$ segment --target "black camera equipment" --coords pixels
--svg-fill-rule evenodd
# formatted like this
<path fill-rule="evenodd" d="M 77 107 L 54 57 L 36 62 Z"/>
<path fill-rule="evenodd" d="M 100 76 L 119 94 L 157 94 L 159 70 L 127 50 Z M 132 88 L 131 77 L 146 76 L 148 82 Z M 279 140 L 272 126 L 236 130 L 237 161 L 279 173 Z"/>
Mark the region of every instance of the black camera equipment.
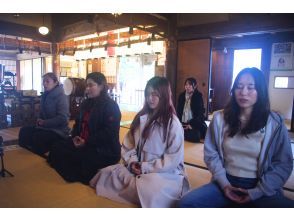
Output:
<path fill-rule="evenodd" d="M 4 164 L 4 157 L 3 159 L 4 155 L 3 143 L 3 139 L 1 135 L 0 138 L 0 150 L 1 166 L 0 177 L 4 177 L 8 175 L 5 174 L 9 174 L 12 178 L 14 175 L 7 170 L 5 169 Z"/>

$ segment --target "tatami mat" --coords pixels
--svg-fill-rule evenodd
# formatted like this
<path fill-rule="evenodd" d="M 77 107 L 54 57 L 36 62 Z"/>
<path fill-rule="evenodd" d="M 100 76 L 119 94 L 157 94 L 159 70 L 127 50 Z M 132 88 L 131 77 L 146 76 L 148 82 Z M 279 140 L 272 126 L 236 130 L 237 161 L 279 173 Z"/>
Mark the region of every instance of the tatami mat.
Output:
<path fill-rule="evenodd" d="M 121 114 L 122 115 L 121 120 L 122 122 L 127 121 L 132 121 L 136 115 L 137 113 L 138 112 L 126 111 L 122 111 Z"/>
<path fill-rule="evenodd" d="M 291 189 L 294 193 L 294 168 L 291 175 L 284 186 L 285 187 Z"/>
<path fill-rule="evenodd" d="M 0 136 L 2 136 L 4 143 L 2 144 L 6 145 L 9 145 L 16 144 L 18 139 L 18 135 L 20 128 L 21 127 L 13 127 L 15 128 L 0 129 Z"/>
<path fill-rule="evenodd" d="M 289 192 L 291 191 L 284 190 L 284 195 L 289 198 L 293 200 L 294 200 L 294 192 Z"/>
<path fill-rule="evenodd" d="M 5 166 L 10 172 L 14 174 L 14 177 L 0 177 L 0 207 L 132 207 L 129 205 L 119 203 L 100 197 L 96 196 L 94 189 L 80 183 L 67 183 L 51 168 L 48 165 L 44 159 L 24 149 L 20 148 L 17 150 L 13 150 L 5 152 Z"/>
<path fill-rule="evenodd" d="M 15 145 L 5 146 L 4 160 L 5 158 L 5 167 L 16 176 L 10 177 L 0 178 L 0 207 L 132 207 L 128 205 L 119 203 L 95 195 L 95 190 L 85 185 L 78 183 L 67 183 L 51 168 L 48 165 L 44 159 L 35 155 L 30 152 Z M 191 187 L 193 189 L 203 185 L 210 181 L 211 175 L 209 171 L 205 169 L 206 166 L 203 160 L 203 143 L 196 143 L 185 142 L 185 152 L 184 157 L 185 165 Z M 0 130 L 6 137 L 10 138 L 17 137 L 19 128 Z M 294 171 L 284 187 L 294 190 Z M 127 127 L 120 127 L 120 142 L 122 142 L 124 137 L 129 130 Z M 285 190 L 285 195 L 294 200 L 294 192 Z M 131 113 L 123 119 L 130 119 Z"/>
<path fill-rule="evenodd" d="M 207 170 L 202 169 L 195 167 L 187 165 L 185 165 L 186 170 L 188 177 L 191 189 L 193 189 L 201 186 L 210 182 L 211 176 L 210 172 Z"/>
<path fill-rule="evenodd" d="M 206 164 L 204 163 L 203 154 L 203 150 L 204 144 L 202 143 L 193 143 L 185 141 L 184 146 L 185 148 L 184 161 L 188 163 L 193 164 L 204 167 L 206 167 Z"/>

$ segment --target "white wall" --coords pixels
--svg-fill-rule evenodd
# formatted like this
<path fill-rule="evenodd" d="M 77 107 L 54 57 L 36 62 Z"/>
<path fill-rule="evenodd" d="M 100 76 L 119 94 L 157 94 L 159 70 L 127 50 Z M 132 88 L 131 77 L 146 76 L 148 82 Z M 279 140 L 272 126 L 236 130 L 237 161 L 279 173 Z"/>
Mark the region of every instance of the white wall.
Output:
<path fill-rule="evenodd" d="M 269 94 L 271 105 L 271 109 L 275 111 L 277 111 L 281 113 L 285 119 L 291 119 L 292 113 L 293 98 L 294 94 L 294 89 L 280 89 L 274 88 L 274 80 L 276 76 L 294 76 L 294 65 L 293 67 L 294 61 L 293 63 L 294 58 L 293 55 L 294 47 L 292 43 L 291 54 L 286 55 L 274 53 L 274 43 L 272 49 L 271 63 L 271 67 L 269 83 Z M 288 63 L 283 67 L 278 67 L 276 63 L 279 56 L 289 58 L 291 59 L 286 59 Z"/>

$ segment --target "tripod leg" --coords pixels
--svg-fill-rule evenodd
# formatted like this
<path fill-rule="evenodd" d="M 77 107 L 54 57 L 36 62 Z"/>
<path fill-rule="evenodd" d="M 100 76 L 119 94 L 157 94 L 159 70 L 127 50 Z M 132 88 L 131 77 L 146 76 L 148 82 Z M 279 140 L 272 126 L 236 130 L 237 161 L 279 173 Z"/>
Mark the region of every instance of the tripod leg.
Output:
<path fill-rule="evenodd" d="M 6 176 L 5 173 L 9 174 L 12 178 L 14 175 L 4 168 L 4 159 L 2 154 L 0 155 L 1 159 L 1 169 L 0 173 L 2 177 L 5 177 Z"/>
<path fill-rule="evenodd" d="M 9 176 L 14 177 L 14 175 L 10 172 L 8 170 L 4 169 L 3 171 L 4 175 L 3 177 L 8 176 L 6 175 L 5 174 L 6 172 Z"/>

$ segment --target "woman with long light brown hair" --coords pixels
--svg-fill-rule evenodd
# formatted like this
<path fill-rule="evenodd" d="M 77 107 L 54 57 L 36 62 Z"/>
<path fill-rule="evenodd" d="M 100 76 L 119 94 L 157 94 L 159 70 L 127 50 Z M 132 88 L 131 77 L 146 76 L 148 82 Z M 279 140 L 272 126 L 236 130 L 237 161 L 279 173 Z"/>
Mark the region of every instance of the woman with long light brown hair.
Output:
<path fill-rule="evenodd" d="M 178 199 L 179 200 L 184 192 L 188 190 L 188 182 L 185 173 L 183 161 L 184 157 L 184 138 L 182 126 L 176 115 L 174 107 L 172 103 L 170 86 L 168 80 L 162 77 L 154 77 L 148 81 L 145 90 L 145 103 L 143 108 L 136 116 L 131 125 L 131 129 L 127 134 L 124 139 L 122 147 L 122 158 L 125 163 L 107 167 L 99 171 L 95 177 L 91 180 L 90 185 L 96 188 L 97 195 L 103 196 L 121 202 L 135 204 L 144 207 L 173 207 Z"/>

